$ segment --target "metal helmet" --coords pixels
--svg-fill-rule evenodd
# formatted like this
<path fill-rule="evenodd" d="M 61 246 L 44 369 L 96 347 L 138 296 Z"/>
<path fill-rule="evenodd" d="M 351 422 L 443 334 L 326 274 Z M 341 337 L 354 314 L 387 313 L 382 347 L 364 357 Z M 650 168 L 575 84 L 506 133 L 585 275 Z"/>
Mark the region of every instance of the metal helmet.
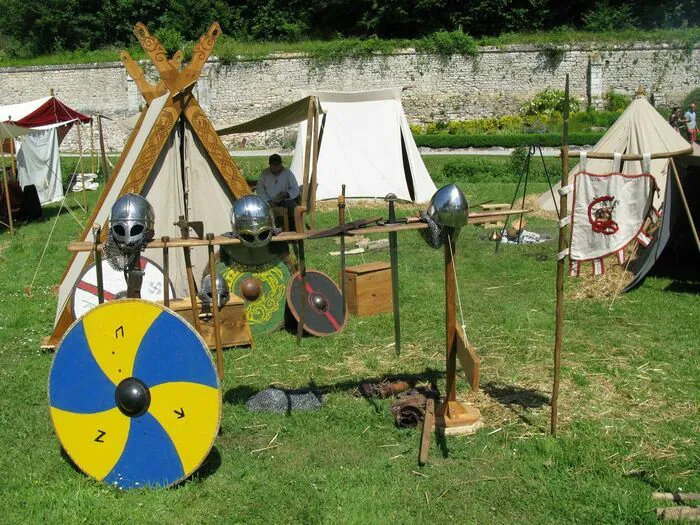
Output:
<path fill-rule="evenodd" d="M 230 293 L 228 285 L 225 279 L 218 273 L 216 275 L 216 283 L 217 305 L 219 308 L 225 305 L 230 300 Z M 202 280 L 199 295 L 203 303 L 208 305 L 212 305 L 212 298 L 213 294 L 211 280 L 211 274 L 206 274 Z"/>
<path fill-rule="evenodd" d="M 469 207 L 467 199 L 463 192 L 454 184 L 450 184 L 439 189 L 432 197 L 426 214 L 440 226 L 458 229 L 467 224 Z"/>
<path fill-rule="evenodd" d="M 129 193 L 119 198 L 112 207 L 110 215 L 110 234 L 116 243 L 123 245 L 132 246 L 148 243 L 154 237 L 154 228 L 155 214 L 152 206 L 145 198 L 137 194 Z"/>
<path fill-rule="evenodd" d="M 259 248 L 265 246 L 269 243 L 272 236 L 272 231 L 274 227 L 274 216 L 271 207 L 266 201 L 259 197 L 254 195 L 247 195 L 235 201 L 232 209 L 231 218 L 232 229 L 234 234 L 240 239 L 242 244 L 251 248 Z"/>

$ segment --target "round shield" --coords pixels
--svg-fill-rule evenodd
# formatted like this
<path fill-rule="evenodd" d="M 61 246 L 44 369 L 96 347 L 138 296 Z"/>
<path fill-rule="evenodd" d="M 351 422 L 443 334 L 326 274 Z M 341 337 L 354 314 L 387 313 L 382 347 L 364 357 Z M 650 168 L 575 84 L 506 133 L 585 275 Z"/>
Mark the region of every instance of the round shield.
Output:
<path fill-rule="evenodd" d="M 164 306 L 137 299 L 127 299 L 102 304 L 91 310 L 69 328 L 56 351 L 49 376 L 49 403 L 52 422 L 61 445 L 76 465 L 89 476 L 122 489 L 145 487 L 166 487 L 185 479 L 199 467 L 210 451 L 219 428 L 222 404 L 218 378 L 204 340 L 181 318 Z"/>
<path fill-rule="evenodd" d="M 71 308 L 74 319 L 78 319 L 99 304 L 97 292 L 97 277 L 96 262 L 85 269 L 78 280 L 71 299 Z M 164 277 L 162 268 L 150 259 L 142 256 L 140 260 L 140 266 L 144 273 L 141 289 L 141 298 L 150 301 L 163 301 L 163 285 Z M 126 297 L 127 284 L 123 272 L 113 268 L 104 258 L 101 265 L 103 278 L 104 296 L 105 302 Z M 170 282 L 170 299 L 176 298 L 172 282 Z"/>
<path fill-rule="evenodd" d="M 343 308 L 342 294 L 336 284 L 325 273 L 309 270 L 306 273 L 306 304 L 304 309 L 302 301 L 302 278 L 300 272 L 296 272 L 292 277 L 287 287 L 287 300 L 292 314 L 298 322 L 303 311 L 304 330 L 315 336 L 325 336 L 343 331 L 347 318 L 347 312 Z"/>
<path fill-rule="evenodd" d="M 276 259 L 273 264 L 257 267 L 252 267 L 232 263 L 228 266 L 221 262 L 217 265 L 217 273 L 221 274 L 228 284 L 231 292 L 243 299 L 247 320 L 253 334 L 273 332 L 282 328 L 284 324 L 284 315 L 286 303 L 285 290 L 291 274 L 290 263 L 282 259 Z"/>

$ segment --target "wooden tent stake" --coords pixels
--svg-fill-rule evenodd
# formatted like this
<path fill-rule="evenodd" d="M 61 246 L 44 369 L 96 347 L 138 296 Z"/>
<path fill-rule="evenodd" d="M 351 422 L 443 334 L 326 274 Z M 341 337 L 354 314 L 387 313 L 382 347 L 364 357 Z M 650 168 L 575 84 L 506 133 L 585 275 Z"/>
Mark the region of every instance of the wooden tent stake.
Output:
<path fill-rule="evenodd" d="M 683 204 L 698 250 L 700 253 L 700 238 L 698 237 L 698 233 L 694 224 L 693 218 L 687 200 L 674 160 L 671 158 L 671 163 L 674 173 L 674 177 L 680 193 Z"/>
<path fill-rule="evenodd" d="M 100 164 L 103 178 L 105 186 L 106 186 L 109 179 L 108 166 L 104 140 L 104 136 L 102 126 L 102 119 L 101 115 L 97 115 L 97 121 L 99 138 L 100 150 Z"/>
<path fill-rule="evenodd" d="M 566 241 L 568 230 L 566 226 L 560 226 L 558 246 L 556 285 L 556 314 L 554 360 L 553 383 L 551 402 L 551 420 L 550 429 L 552 436 L 557 434 L 558 401 L 560 378 L 561 354 L 563 335 L 564 300 L 564 279 L 566 259 L 560 255 L 566 250 Z M 561 148 L 562 168 L 562 176 L 561 187 L 565 188 L 568 184 L 569 163 L 568 146 L 569 93 L 569 77 L 567 73 L 565 87 L 565 98 L 563 118 L 563 139 Z M 560 194 L 559 220 L 565 219 L 568 212 L 568 199 L 567 194 Z"/>
<path fill-rule="evenodd" d="M 5 168 L 5 159 L 4 148 L 0 148 L 0 156 L 2 168 L 2 172 L 3 178 L 6 206 L 8 217 L 8 224 L 11 235 L 14 235 L 13 219 L 12 214 L 9 192 L 6 169 Z"/>
<path fill-rule="evenodd" d="M 94 176 L 95 173 L 94 142 L 94 131 L 93 120 L 91 120 L 90 123 L 90 152 L 91 168 L 91 172 Z"/>

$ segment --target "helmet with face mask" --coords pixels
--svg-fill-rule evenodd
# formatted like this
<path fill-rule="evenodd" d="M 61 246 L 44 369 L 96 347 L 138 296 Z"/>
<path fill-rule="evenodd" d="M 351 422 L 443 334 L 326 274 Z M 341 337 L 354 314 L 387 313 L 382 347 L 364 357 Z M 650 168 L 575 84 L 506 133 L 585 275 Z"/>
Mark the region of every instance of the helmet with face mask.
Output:
<path fill-rule="evenodd" d="M 155 214 L 152 206 L 145 198 L 137 194 L 129 193 L 119 198 L 112 207 L 110 215 L 110 234 L 113 240 L 120 246 L 132 247 L 144 245 L 153 239 Z"/>
<path fill-rule="evenodd" d="M 230 293 L 228 285 L 225 279 L 217 272 L 215 280 L 215 287 L 216 287 L 215 293 L 212 288 L 211 274 L 206 274 L 202 280 L 199 295 L 204 304 L 211 305 L 212 301 L 213 293 L 217 294 L 217 305 L 219 308 L 225 305 L 230 300 Z"/>
<path fill-rule="evenodd" d="M 236 200 L 233 206 L 231 215 L 232 231 L 241 241 L 242 245 L 252 248 L 259 248 L 265 246 L 269 243 L 273 233 L 274 223 L 274 216 L 271 207 L 266 201 L 259 197 L 254 195 L 247 195 Z"/>

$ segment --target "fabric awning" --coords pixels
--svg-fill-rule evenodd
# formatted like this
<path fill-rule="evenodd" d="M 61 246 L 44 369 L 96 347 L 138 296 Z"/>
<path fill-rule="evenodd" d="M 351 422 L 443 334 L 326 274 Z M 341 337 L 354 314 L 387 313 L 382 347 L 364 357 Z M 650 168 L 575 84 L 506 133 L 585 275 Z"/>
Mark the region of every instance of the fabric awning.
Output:
<path fill-rule="evenodd" d="M 308 96 L 270 113 L 249 121 L 239 124 L 217 129 L 217 134 L 220 136 L 234 134 L 266 131 L 296 124 L 303 121 L 307 120 L 309 103 L 312 101 L 316 102 L 314 97 Z M 318 113 L 324 113 L 320 109 Z"/>
<path fill-rule="evenodd" d="M 0 106 L 0 122 L 12 124 L 23 128 L 46 129 L 78 121 L 89 124 L 93 119 L 71 108 L 53 96 L 49 96 L 27 102 Z"/>

